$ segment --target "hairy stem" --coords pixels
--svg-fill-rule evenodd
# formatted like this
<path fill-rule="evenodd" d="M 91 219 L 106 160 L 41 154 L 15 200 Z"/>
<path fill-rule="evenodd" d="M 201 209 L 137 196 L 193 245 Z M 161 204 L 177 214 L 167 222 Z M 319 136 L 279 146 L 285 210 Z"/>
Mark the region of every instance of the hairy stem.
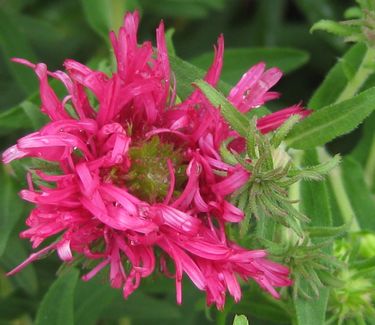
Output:
<path fill-rule="evenodd" d="M 373 67 L 371 66 L 375 61 L 375 48 L 368 48 L 359 67 L 354 76 L 348 83 L 336 100 L 335 103 L 339 103 L 340 102 L 351 98 L 356 95 L 368 78 L 374 71 Z"/>

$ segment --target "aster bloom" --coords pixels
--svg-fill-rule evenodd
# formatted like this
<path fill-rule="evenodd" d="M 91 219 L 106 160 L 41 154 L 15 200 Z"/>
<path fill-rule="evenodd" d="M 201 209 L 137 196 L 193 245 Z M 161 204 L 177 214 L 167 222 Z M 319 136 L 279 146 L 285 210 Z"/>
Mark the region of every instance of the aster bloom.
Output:
<path fill-rule="evenodd" d="M 137 43 L 138 13 L 127 14 L 117 36 L 112 32 L 110 36 L 117 62 L 117 70 L 110 76 L 72 60 L 66 60 L 64 64 L 66 71 L 49 72 L 45 64 L 34 64 L 24 59 L 13 59 L 33 69 L 40 81 L 41 109 L 51 121 L 39 130 L 24 137 L 3 153 L 3 162 L 7 163 L 27 156 L 49 162 L 54 171 L 31 169 L 28 178 L 29 188 L 21 191 L 21 197 L 35 206 L 27 220 L 28 229 L 21 233 L 21 238 L 30 238 L 33 248 L 38 248 L 47 239 L 53 238 L 52 243 L 35 253 L 8 274 L 15 274 L 29 263 L 54 250 L 65 263 L 80 258 L 88 259 L 90 267 L 82 279 L 89 280 L 105 267 L 109 267 L 109 279 L 112 286 L 123 289 L 124 297 L 128 297 L 140 284 L 141 279 L 147 277 L 155 271 L 156 265 L 165 275 L 175 278 L 178 304 L 182 301 L 181 279 L 185 273 L 199 289 L 206 292 L 208 305 L 214 303 L 219 309 L 223 308 L 227 290 L 238 302 L 241 298 L 240 278 L 246 281 L 251 278 L 275 297 L 280 297 L 275 287 L 291 286 L 288 269 L 267 259 L 267 251 L 246 249 L 229 240 L 225 232 L 226 223 L 239 223 L 244 216 L 242 211 L 229 202 L 229 196 L 244 185 L 252 175 L 239 165 L 233 166 L 224 162 L 219 153 L 220 145 L 230 137 L 242 141 L 220 115 L 220 110 L 212 105 L 197 88 L 184 102 L 175 104 L 176 91 L 170 80 L 173 74 L 170 70 L 162 22 L 156 32 L 157 46 L 154 50 L 150 42 Z M 248 71 L 228 95 L 228 100 L 241 112 L 247 112 L 279 96 L 269 90 L 281 77 L 281 71 L 275 68 L 266 70 L 263 62 Z M 296 105 L 259 119 L 257 126 L 264 133 L 274 130 L 293 114 L 306 116 L 308 111 Z M 217 84 L 223 62 L 224 40 L 220 35 L 216 49 L 214 60 L 204 79 L 213 86 Z M 69 94 L 60 101 L 48 83 L 48 77 L 60 80 Z"/>

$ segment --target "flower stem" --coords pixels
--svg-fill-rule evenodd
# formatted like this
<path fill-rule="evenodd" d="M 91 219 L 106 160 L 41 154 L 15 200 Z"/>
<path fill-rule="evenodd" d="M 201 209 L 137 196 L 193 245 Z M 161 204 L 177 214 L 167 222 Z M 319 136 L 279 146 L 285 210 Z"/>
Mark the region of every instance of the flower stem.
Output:
<path fill-rule="evenodd" d="M 349 99 L 356 95 L 368 78 L 374 71 L 373 67 L 371 66 L 375 61 L 375 49 L 369 47 L 366 52 L 360 65 L 353 78 L 348 82 L 346 86 L 338 97 L 335 102 L 336 103 Z"/>
<path fill-rule="evenodd" d="M 351 204 L 343 183 L 342 177 L 341 170 L 340 166 L 338 166 L 330 172 L 329 176 L 329 180 L 339 208 L 345 223 L 351 223 L 351 231 L 357 231 L 361 229 L 359 225 L 354 211 Z M 330 156 L 324 148 L 319 148 L 318 151 L 319 156 L 319 160 L 322 162 L 327 160 L 327 158 L 330 159 Z"/>

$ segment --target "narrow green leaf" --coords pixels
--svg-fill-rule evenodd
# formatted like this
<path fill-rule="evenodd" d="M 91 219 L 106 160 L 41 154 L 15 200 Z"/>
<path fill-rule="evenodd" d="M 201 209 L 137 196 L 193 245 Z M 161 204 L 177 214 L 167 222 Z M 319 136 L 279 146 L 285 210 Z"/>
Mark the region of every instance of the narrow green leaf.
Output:
<path fill-rule="evenodd" d="M 362 129 L 362 136 L 359 142 L 351 154 L 362 166 L 364 170 L 364 175 L 366 183 L 371 191 L 374 193 L 375 191 L 375 127 L 374 129 L 375 121 L 375 113 L 372 113 L 370 117 L 366 119 L 366 120 Z"/>
<path fill-rule="evenodd" d="M 18 22 L 17 21 L 17 16 L 6 13 L 2 10 L 0 10 L 0 47 L 5 55 L 5 60 L 13 76 L 22 90 L 23 90 L 26 95 L 33 93 L 38 85 L 31 69 L 26 69 L 20 65 L 9 61 L 13 57 L 22 57 L 32 61 L 36 61 L 36 57 L 24 34 L 20 31 Z"/>
<path fill-rule="evenodd" d="M 316 227 L 326 227 L 332 225 L 332 218 L 326 181 L 316 182 L 303 181 L 301 184 L 301 204 L 300 206 L 301 212 L 306 214 L 311 220 L 310 225 Z M 329 292 L 328 288 L 321 288 L 319 291 L 319 297 L 308 300 L 300 297 L 294 300 L 296 310 L 297 324 L 302 325 L 321 325 L 325 324 L 325 318 Z M 304 153 L 302 164 L 308 166 L 319 163 L 316 150 L 309 150 Z M 308 284 L 309 279 L 304 279 L 300 285 L 305 292 L 314 298 L 314 294 Z"/>
<path fill-rule="evenodd" d="M 233 320 L 233 325 L 249 325 L 249 323 L 246 316 L 244 315 L 235 315 L 234 322 Z"/>
<path fill-rule="evenodd" d="M 319 226 L 313 227 L 307 227 L 303 229 L 308 233 L 310 237 L 330 237 L 339 236 L 343 234 L 349 230 L 350 226 L 350 224 L 343 224 L 342 226 L 334 227 L 329 227 L 331 226 L 325 227 Z"/>
<path fill-rule="evenodd" d="M 323 227 L 332 226 L 332 220 L 331 209 L 329 201 L 329 196 L 327 186 L 327 180 L 317 182 L 315 181 L 301 181 L 301 201 L 300 208 L 301 212 L 307 215 L 311 220 L 309 226 L 314 227 Z M 301 165 L 305 167 L 320 163 L 317 153 L 315 149 L 311 149 L 304 152 Z"/>
<path fill-rule="evenodd" d="M 196 80 L 195 84 L 205 95 L 210 102 L 216 107 L 220 107 L 220 111 L 223 116 L 231 126 L 235 130 L 241 135 L 246 138 L 249 126 L 249 122 L 246 117 L 246 116 L 239 112 L 225 97 L 225 96 L 203 80 Z"/>
<path fill-rule="evenodd" d="M 175 48 L 173 42 L 173 36 L 175 32 L 175 29 L 173 28 L 171 28 L 167 30 L 165 34 L 167 50 L 169 55 L 174 56 L 176 56 L 176 53 Z"/>
<path fill-rule="evenodd" d="M 0 169 L 0 257 L 3 253 L 7 245 L 8 239 L 11 233 L 22 213 L 24 209 L 25 205 L 20 200 L 18 196 L 18 189 L 14 181 L 5 171 L 3 165 Z"/>
<path fill-rule="evenodd" d="M 375 87 L 367 90 L 352 98 L 333 105 L 322 108 L 302 121 L 292 129 L 286 139 L 287 144 L 291 147 L 299 149 L 306 149 L 325 144 L 330 141 L 355 129 L 371 112 L 375 110 Z"/>
<path fill-rule="evenodd" d="M 195 80 L 202 79 L 206 72 L 192 64 L 174 56 L 169 57 L 171 67 L 175 75 L 177 84 L 177 93 L 180 98 L 183 99 L 187 98 L 194 90 L 192 84 Z M 217 88 L 226 95 L 232 87 L 228 84 L 224 82 L 220 81 Z"/>
<path fill-rule="evenodd" d="M 278 67 L 285 73 L 289 73 L 297 69 L 303 65 L 308 61 L 309 57 L 308 52 L 290 48 L 240 48 L 232 49 L 230 48 L 225 50 L 224 57 L 224 63 L 221 78 L 230 84 L 236 84 L 244 73 L 253 65 L 262 61 L 266 63 L 268 67 Z M 190 61 L 195 65 L 205 70 L 209 67 L 213 59 L 213 55 L 212 51 L 194 58 Z"/>
<path fill-rule="evenodd" d="M 69 272 L 59 277 L 50 287 L 43 299 L 38 310 L 35 322 L 36 325 L 48 325 L 52 324 L 61 325 L 74 325 L 74 313 L 73 309 L 74 303 L 74 291 L 78 278 L 79 272 L 72 268 Z"/>
<path fill-rule="evenodd" d="M 343 161 L 342 166 L 341 164 L 344 185 L 349 198 L 357 220 L 361 229 L 375 231 L 375 201 L 364 179 L 364 172 L 360 163 L 350 156 L 347 156 Z"/>
<path fill-rule="evenodd" d="M 312 109 L 319 109 L 323 107 L 334 103 L 348 82 L 345 71 L 345 64 L 349 64 L 355 72 L 361 65 L 362 60 L 365 55 L 366 51 L 366 45 L 359 43 L 350 48 L 346 53 L 335 65 L 329 72 L 325 78 L 323 82 L 316 91 L 310 100 L 307 106 Z"/>

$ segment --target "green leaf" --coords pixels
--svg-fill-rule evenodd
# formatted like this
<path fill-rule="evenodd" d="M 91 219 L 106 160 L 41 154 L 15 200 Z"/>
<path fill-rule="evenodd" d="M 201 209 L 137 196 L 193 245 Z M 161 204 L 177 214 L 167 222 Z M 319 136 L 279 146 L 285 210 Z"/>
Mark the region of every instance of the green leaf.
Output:
<path fill-rule="evenodd" d="M 230 310 L 231 313 L 240 314 L 244 314 L 251 318 L 261 319 L 267 321 L 277 324 L 290 324 L 290 317 L 286 311 L 282 301 L 275 300 L 260 292 L 259 288 L 254 287 L 250 287 L 250 290 L 244 291 L 244 296 L 239 304 L 234 304 Z"/>
<path fill-rule="evenodd" d="M 374 193 L 375 191 L 375 127 L 374 129 L 375 121 L 375 113 L 372 113 L 370 117 L 366 120 L 362 129 L 362 136 L 359 142 L 351 154 L 363 167 L 364 171 L 364 177 L 367 184 L 370 190 Z"/>
<path fill-rule="evenodd" d="M 311 23 L 312 23 L 324 18 L 334 18 L 335 14 L 335 9 L 337 8 L 332 8 L 334 4 L 325 0 L 296 0 L 294 1 L 298 7 L 308 19 Z"/>
<path fill-rule="evenodd" d="M 151 12 L 155 15 L 159 17 L 170 17 L 197 18 L 202 18 L 206 17 L 210 10 L 214 9 L 218 10 L 224 8 L 224 0 L 198 0 L 200 1 L 192 0 L 165 0 L 161 1 L 147 0 L 139 0 L 141 5 L 146 11 Z"/>
<path fill-rule="evenodd" d="M 175 48 L 173 42 L 173 36 L 175 32 L 175 29 L 173 28 L 171 28 L 167 30 L 165 34 L 167 50 L 169 55 L 174 56 L 176 56 L 176 53 Z"/>
<path fill-rule="evenodd" d="M 21 129 L 27 129 L 32 127 L 32 123 L 23 110 L 21 106 L 17 106 L 0 113 L 0 135 L 8 134 L 13 132 L 14 130 Z"/>
<path fill-rule="evenodd" d="M 206 72 L 192 64 L 174 56 L 169 57 L 171 67 L 174 73 L 176 78 L 177 88 L 177 93 L 180 98 L 183 99 L 187 98 L 194 90 L 192 84 L 195 80 L 202 79 Z M 226 95 L 232 87 L 228 84 L 222 81 L 220 81 L 217 88 Z"/>
<path fill-rule="evenodd" d="M 6 110 L 0 114 L 0 135 L 12 133 L 16 130 L 37 129 L 46 124 L 48 120 L 47 116 L 41 112 L 39 106 L 34 103 L 39 103 L 39 93 L 40 92 L 36 91 L 31 95 L 27 99 L 16 106 Z M 57 95 L 62 95 L 65 91 L 63 87 L 60 82 L 56 80 L 51 80 L 50 85 L 55 91 Z"/>
<path fill-rule="evenodd" d="M 249 122 L 246 117 L 233 106 L 225 97 L 225 96 L 203 80 L 196 80 L 195 84 L 204 94 L 211 103 L 216 107 L 220 107 L 220 111 L 223 116 L 233 129 L 237 131 L 241 136 L 246 137 L 248 132 L 249 126 Z"/>
<path fill-rule="evenodd" d="M 307 106 L 311 109 L 319 109 L 323 107 L 334 103 L 348 82 L 345 71 L 346 70 L 346 66 L 350 65 L 354 71 L 358 70 L 364 57 L 366 53 L 366 45 L 359 43 L 350 48 L 346 53 L 336 64 L 329 72 L 325 78 L 323 82 L 316 91 L 310 100 Z"/>
<path fill-rule="evenodd" d="M 334 227 L 329 226 L 327 227 L 321 226 L 309 227 L 305 227 L 304 230 L 308 233 L 310 237 L 334 237 L 342 235 L 349 230 L 350 226 L 350 224 L 343 224 L 342 226 Z"/>
<path fill-rule="evenodd" d="M 117 295 L 111 304 L 105 307 L 102 313 L 102 318 L 111 319 L 117 319 L 123 317 L 128 317 L 132 319 L 143 320 L 153 320 L 153 321 L 161 319 L 179 319 L 181 316 L 180 310 L 176 305 L 164 300 L 155 298 L 138 291 L 132 294 L 125 303 L 120 293 L 117 290 Z M 145 305 L 148 308 L 145 310 Z"/>
<path fill-rule="evenodd" d="M 3 167 L 0 170 L 0 256 L 3 254 L 7 245 L 8 239 L 12 231 L 21 215 L 24 210 L 25 206 L 18 196 L 18 189 L 14 181 L 5 171 Z"/>
<path fill-rule="evenodd" d="M 301 184 L 301 204 L 300 206 L 301 212 L 310 217 L 311 221 L 310 225 L 316 227 L 326 227 L 332 225 L 332 218 L 326 181 L 318 182 L 313 182 L 303 181 Z M 319 290 L 319 297 L 308 300 L 301 297 L 294 299 L 295 309 L 296 307 L 297 324 L 304 325 L 321 325 L 325 324 L 325 317 L 328 299 L 329 291 L 326 287 Z M 305 152 L 302 161 L 302 165 L 309 166 L 313 164 L 318 164 L 319 162 L 316 150 L 313 149 Z M 311 297 L 315 296 L 308 284 L 309 279 L 304 279 L 301 284 L 302 289 L 308 293 Z"/>
<path fill-rule="evenodd" d="M 87 282 L 81 281 L 77 284 L 75 295 L 75 313 L 74 317 L 75 321 L 75 324 L 88 325 L 95 324 L 100 317 L 104 310 L 104 309 L 109 307 L 115 298 L 118 299 L 122 299 L 122 297 L 119 297 L 118 292 L 106 284 L 96 278 Z"/>
<path fill-rule="evenodd" d="M 266 63 L 268 67 L 278 67 L 285 73 L 291 72 L 297 69 L 303 65 L 308 61 L 309 57 L 308 52 L 290 48 L 241 48 L 231 49 L 225 49 L 224 56 L 224 63 L 221 78 L 230 84 L 236 84 L 247 70 L 252 66 L 262 61 Z M 205 70 L 209 67 L 213 59 L 213 52 L 208 52 L 192 59 L 191 62 L 195 65 Z"/>
<path fill-rule="evenodd" d="M 36 57 L 25 36 L 20 30 L 17 20 L 17 16 L 6 13 L 2 10 L 0 10 L 0 45 L 1 49 L 5 55 L 5 60 L 13 76 L 22 90 L 23 90 L 26 95 L 33 93 L 37 87 L 37 83 L 35 79 L 34 74 L 31 69 L 27 69 L 19 64 L 14 63 L 9 61 L 13 57 L 22 57 L 32 61 L 36 61 Z"/>
<path fill-rule="evenodd" d="M 233 325 L 249 325 L 249 323 L 246 316 L 244 315 L 235 315 L 234 322 L 233 320 Z"/>
<path fill-rule="evenodd" d="M 0 260 L 0 264 L 6 271 L 10 271 L 16 265 L 28 257 L 28 253 L 24 247 L 23 244 L 18 237 L 15 233 L 15 235 L 9 238 L 8 246 Z M 28 295 L 35 295 L 38 290 L 38 283 L 35 270 L 33 265 L 28 265 L 27 267 L 10 278 L 13 283 L 18 287 L 25 291 Z"/>
<path fill-rule="evenodd" d="M 52 324 L 61 325 L 74 325 L 74 314 L 73 310 L 74 302 L 74 292 L 79 273 L 76 269 L 72 269 L 65 274 L 60 276 L 51 286 L 43 298 L 43 299 L 38 310 L 35 322 L 36 325 L 48 325 Z"/>
<path fill-rule="evenodd" d="M 15 292 L 1 299 L 0 300 L 0 324 L 12 324 L 12 320 L 22 317 L 25 313 L 29 313 L 34 312 L 35 308 L 35 301 L 22 297 L 17 296 L 16 293 L 20 292 Z M 2 322 L 5 320 L 10 322 Z"/>
<path fill-rule="evenodd" d="M 311 221 L 309 226 L 314 227 L 321 227 L 332 226 L 332 220 L 331 209 L 329 201 L 329 197 L 327 185 L 327 180 L 317 182 L 313 181 L 303 181 L 301 184 L 301 202 L 300 206 L 301 212 L 305 214 L 310 217 Z M 304 152 L 302 160 L 301 166 L 306 167 L 320 163 L 317 153 L 315 149 L 311 149 Z"/>
<path fill-rule="evenodd" d="M 83 7 L 84 13 L 89 24 L 93 29 L 98 34 L 103 37 L 105 41 L 109 42 L 108 33 L 112 30 L 117 31 L 123 23 L 123 18 L 125 13 L 132 10 L 136 9 L 137 5 L 137 0 L 109 0 L 105 1 L 99 0 L 80 0 Z"/>
<path fill-rule="evenodd" d="M 312 114 L 295 126 L 287 136 L 286 141 L 289 146 L 298 149 L 306 149 L 325 144 L 330 141 L 355 129 L 371 112 L 375 110 L 375 87 L 363 92 L 352 98 L 333 105 L 327 106 Z"/>
<path fill-rule="evenodd" d="M 350 156 L 347 156 L 343 161 L 342 166 L 341 164 L 344 185 L 349 198 L 357 220 L 362 230 L 370 230 L 375 231 L 375 201 L 364 179 L 364 172 L 362 167 L 359 162 L 358 162 Z"/>

